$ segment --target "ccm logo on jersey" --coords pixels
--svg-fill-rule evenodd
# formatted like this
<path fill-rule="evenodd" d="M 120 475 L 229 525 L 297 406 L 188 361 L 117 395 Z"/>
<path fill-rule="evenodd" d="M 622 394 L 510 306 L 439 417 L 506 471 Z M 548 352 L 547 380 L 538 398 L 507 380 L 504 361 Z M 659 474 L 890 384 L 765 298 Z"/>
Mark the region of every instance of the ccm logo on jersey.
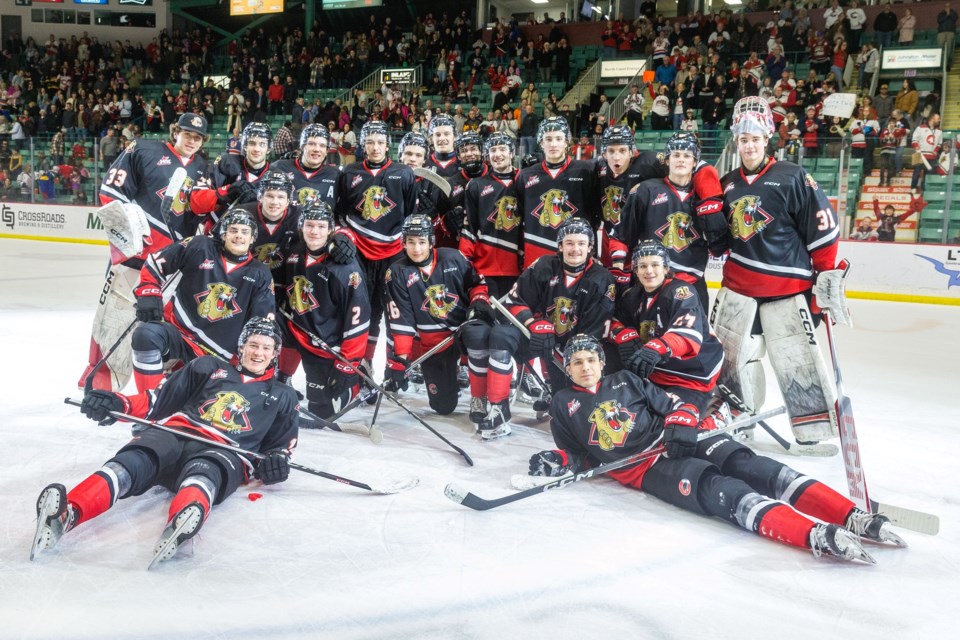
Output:
<path fill-rule="evenodd" d="M 668 198 L 666 193 L 661 193 L 657 195 L 657 196 L 651 204 L 651 206 L 656 206 L 654 205 L 662 204 L 667 202 Z"/>

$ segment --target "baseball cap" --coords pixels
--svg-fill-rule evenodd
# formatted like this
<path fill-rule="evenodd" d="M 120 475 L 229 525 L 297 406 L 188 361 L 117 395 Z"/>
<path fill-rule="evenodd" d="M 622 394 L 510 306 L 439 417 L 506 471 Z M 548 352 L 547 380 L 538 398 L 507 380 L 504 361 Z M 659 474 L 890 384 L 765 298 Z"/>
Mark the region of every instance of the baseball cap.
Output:
<path fill-rule="evenodd" d="M 177 123 L 180 129 L 183 130 L 194 132 L 203 136 L 208 136 L 208 124 L 204 117 L 191 113 L 186 113 L 181 115 Z"/>

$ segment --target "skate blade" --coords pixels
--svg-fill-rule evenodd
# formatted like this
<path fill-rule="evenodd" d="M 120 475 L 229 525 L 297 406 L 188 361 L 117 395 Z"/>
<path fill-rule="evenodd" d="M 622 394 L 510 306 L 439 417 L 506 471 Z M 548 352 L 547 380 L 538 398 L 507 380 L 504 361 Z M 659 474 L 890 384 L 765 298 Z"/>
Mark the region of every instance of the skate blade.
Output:
<path fill-rule="evenodd" d="M 184 542 L 192 541 L 194 536 L 199 530 L 203 516 L 202 512 L 199 508 L 194 510 L 176 526 L 169 536 L 160 538 L 162 539 L 156 544 L 154 556 L 147 570 L 151 570 L 160 563 L 168 560 L 175 556 Z M 180 535 L 190 528 L 194 529 L 188 538 L 178 542 Z"/>
<path fill-rule="evenodd" d="M 491 441 L 510 435 L 512 431 L 509 425 L 502 425 L 494 429 L 480 431 L 480 436 L 483 441 Z"/>
<path fill-rule="evenodd" d="M 60 494 L 55 491 L 44 492 L 38 505 L 37 527 L 31 549 L 30 560 L 32 561 L 43 551 L 55 545 L 54 533 L 48 522 L 50 517 L 59 517 L 65 507 L 60 500 Z"/>

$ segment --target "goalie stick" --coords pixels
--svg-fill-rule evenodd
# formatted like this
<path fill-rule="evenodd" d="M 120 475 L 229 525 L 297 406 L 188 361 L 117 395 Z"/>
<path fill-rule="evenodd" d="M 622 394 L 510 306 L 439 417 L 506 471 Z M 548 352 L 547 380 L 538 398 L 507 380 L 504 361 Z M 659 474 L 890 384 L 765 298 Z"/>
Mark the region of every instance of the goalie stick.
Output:
<path fill-rule="evenodd" d="M 383 433 L 371 423 L 369 426 L 356 422 L 344 422 L 339 424 L 329 419 L 325 419 L 315 414 L 308 409 L 302 406 L 298 406 L 298 410 L 301 420 L 300 427 L 308 429 L 329 429 L 336 432 L 358 434 L 368 437 L 375 444 L 380 444 L 383 439 Z"/>
<path fill-rule="evenodd" d="M 109 415 L 116 419 L 125 421 L 171 433 L 179 437 L 204 443 L 214 447 L 230 451 L 247 458 L 262 460 L 266 458 L 263 454 L 243 449 L 232 445 L 207 438 L 117 411 L 110 411 Z M 397 481 L 386 487 L 377 488 L 367 484 L 289 461 L 290 468 L 378 494 L 388 495 L 408 490 L 417 486 L 420 478 L 412 477 Z M 80 407 L 81 402 L 68 397 L 64 399 L 64 403 L 75 406 Z"/>
<path fill-rule="evenodd" d="M 168 214 L 171 212 L 174 202 L 179 195 L 187 178 L 187 173 L 186 169 L 182 167 L 178 167 L 174 172 L 168 185 L 164 192 L 160 208 L 160 213 L 164 223 L 170 236 L 175 242 L 182 239 L 179 233 L 175 234 L 169 222 L 169 218 Z"/>
<path fill-rule="evenodd" d="M 445 487 L 444 494 L 448 499 L 475 510 L 485 511 L 554 489 L 558 489 L 577 482 L 636 464 L 657 456 L 665 452 L 665 447 L 661 445 L 653 449 L 645 451 L 577 473 L 556 478 L 544 484 L 498 498 L 488 500 L 465 491 L 452 482 Z M 746 416 L 730 423 L 721 428 L 704 432 L 698 436 L 698 441 L 747 426 L 758 420 L 770 418 L 785 412 L 784 406 L 754 415 Z"/>
<path fill-rule="evenodd" d="M 435 185 L 447 197 L 449 197 L 452 191 L 451 185 L 446 179 L 429 169 L 422 167 L 418 167 L 412 170 L 417 178 L 421 178 Z"/>

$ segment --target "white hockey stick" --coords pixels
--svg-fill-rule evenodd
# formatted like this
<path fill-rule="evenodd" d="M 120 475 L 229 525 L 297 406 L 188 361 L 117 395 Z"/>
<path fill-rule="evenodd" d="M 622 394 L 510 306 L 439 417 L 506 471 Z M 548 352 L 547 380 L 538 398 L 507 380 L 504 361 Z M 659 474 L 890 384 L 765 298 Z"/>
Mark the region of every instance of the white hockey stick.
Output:
<path fill-rule="evenodd" d="M 419 167 L 413 170 L 416 177 L 421 178 L 430 182 L 443 192 L 446 197 L 449 197 L 452 191 L 451 185 L 446 179 L 427 168 Z"/>

